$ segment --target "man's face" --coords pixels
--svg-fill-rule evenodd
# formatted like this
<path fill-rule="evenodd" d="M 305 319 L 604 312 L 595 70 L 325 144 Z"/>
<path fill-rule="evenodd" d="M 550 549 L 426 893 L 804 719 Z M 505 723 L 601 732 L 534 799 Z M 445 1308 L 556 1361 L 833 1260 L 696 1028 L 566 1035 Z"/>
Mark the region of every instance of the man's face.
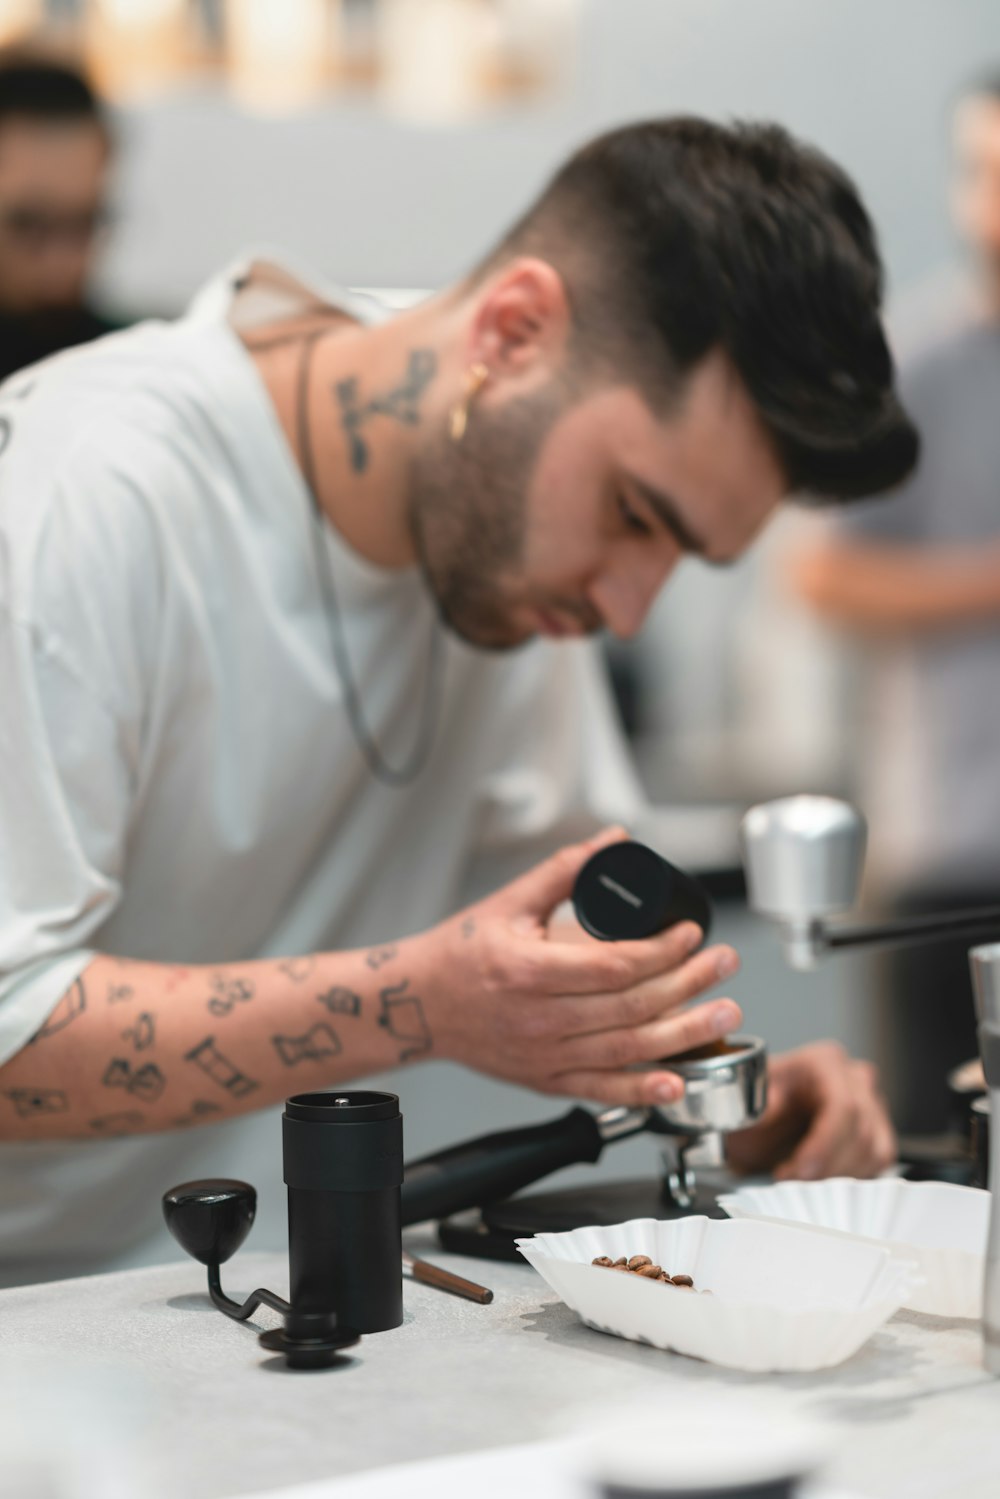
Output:
<path fill-rule="evenodd" d="M 1000 101 L 986 96 L 972 96 L 963 101 L 956 112 L 954 126 L 955 174 L 952 192 L 953 215 L 959 230 L 989 272 L 1000 279 Z"/>
<path fill-rule="evenodd" d="M 107 141 L 98 125 L 88 120 L 45 121 L 15 116 L 0 123 L 0 310 L 10 313 L 41 314 L 75 307 L 82 299 L 104 210 L 109 160 Z"/>
<path fill-rule="evenodd" d="M 681 402 L 668 417 L 655 416 L 634 387 L 608 386 L 571 403 L 554 380 L 532 396 L 474 404 L 461 445 L 439 437 L 420 455 L 411 496 L 411 522 L 425 573 L 447 623 L 469 644 L 503 650 L 538 635 L 571 636 L 607 628 L 622 639 L 636 634 L 661 586 L 685 554 L 723 565 L 739 557 L 782 498 L 786 485 L 775 455 L 741 381 L 725 355 L 713 352 L 689 376 Z"/>

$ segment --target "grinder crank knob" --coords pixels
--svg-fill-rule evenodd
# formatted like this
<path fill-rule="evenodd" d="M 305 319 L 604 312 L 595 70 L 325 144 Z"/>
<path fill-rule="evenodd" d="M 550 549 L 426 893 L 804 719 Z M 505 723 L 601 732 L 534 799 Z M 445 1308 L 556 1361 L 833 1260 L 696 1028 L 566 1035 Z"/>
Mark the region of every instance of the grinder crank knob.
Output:
<path fill-rule="evenodd" d="M 209 1179 L 184 1183 L 166 1192 L 162 1200 L 164 1217 L 170 1233 L 187 1253 L 206 1266 L 218 1266 L 226 1262 L 243 1244 L 253 1224 L 256 1211 L 256 1190 L 245 1182 L 228 1179 Z"/>

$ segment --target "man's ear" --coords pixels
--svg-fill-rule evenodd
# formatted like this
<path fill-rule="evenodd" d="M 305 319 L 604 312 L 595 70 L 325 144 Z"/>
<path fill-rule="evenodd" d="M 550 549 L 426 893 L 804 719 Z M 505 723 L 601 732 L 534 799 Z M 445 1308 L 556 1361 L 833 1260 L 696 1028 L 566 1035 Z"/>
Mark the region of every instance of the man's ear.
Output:
<path fill-rule="evenodd" d="M 537 372 L 547 374 L 561 359 L 570 329 L 569 305 L 562 277 L 548 262 L 528 256 L 510 261 L 480 292 L 470 332 L 469 363 L 485 364 L 494 379 L 530 377 Z"/>

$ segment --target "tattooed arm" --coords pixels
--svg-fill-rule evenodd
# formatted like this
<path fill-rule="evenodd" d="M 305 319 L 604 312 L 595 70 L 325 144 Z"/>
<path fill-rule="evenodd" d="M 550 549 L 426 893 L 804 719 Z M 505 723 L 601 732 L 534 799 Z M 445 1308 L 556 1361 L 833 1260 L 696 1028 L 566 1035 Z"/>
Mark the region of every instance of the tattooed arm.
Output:
<path fill-rule="evenodd" d="M 86 1138 L 164 1130 L 263 1107 L 296 1092 L 325 1088 L 398 1064 L 439 1056 L 539 1090 L 617 1103 L 652 1103 L 678 1097 L 683 1085 L 661 1063 L 668 1055 L 710 1041 L 740 1025 L 740 1010 L 728 999 L 684 1008 L 737 966 L 731 948 L 698 951 L 701 929 L 686 922 L 644 942 L 584 945 L 560 939 L 549 927 L 550 915 L 570 894 L 579 870 L 604 839 L 596 839 L 565 850 L 492 896 L 421 935 L 370 950 L 210 967 L 175 968 L 102 956 L 94 959 L 33 1040 L 0 1070 L 0 1139 Z"/>
<path fill-rule="evenodd" d="M 392 1012 L 382 1004 L 378 954 L 349 952 L 280 960 L 266 960 L 213 967 L 178 967 L 103 956 L 95 957 L 30 1043 L 0 1069 L 0 1139 L 93 1138 L 164 1130 L 217 1119 L 277 1102 L 294 1092 L 327 1087 L 432 1050 L 429 1031 L 418 1045 L 413 1041 L 415 992 L 409 1013 L 394 992 Z"/>

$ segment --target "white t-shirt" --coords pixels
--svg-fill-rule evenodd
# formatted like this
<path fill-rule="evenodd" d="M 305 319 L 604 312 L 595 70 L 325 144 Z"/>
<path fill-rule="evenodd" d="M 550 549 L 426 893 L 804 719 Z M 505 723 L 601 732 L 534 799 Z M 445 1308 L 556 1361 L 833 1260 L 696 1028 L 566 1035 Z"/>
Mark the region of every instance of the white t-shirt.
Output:
<path fill-rule="evenodd" d="M 351 733 L 318 582 L 310 497 L 255 367 L 230 323 L 241 266 L 214 281 L 177 323 L 147 323 L 13 376 L 0 392 L 0 1061 L 22 1048 L 96 951 L 164 962 L 212 963 L 363 945 L 424 929 L 557 845 L 607 820 L 639 817 L 642 801 L 592 645 L 537 643 L 509 655 L 481 655 L 449 637 L 432 757 L 412 786 L 392 789 L 373 778 Z M 148 1221 L 149 1198 L 182 1174 L 186 1137 L 177 1133 L 155 1138 L 0 1147 L 0 1263 L 58 1251 L 62 1259 L 103 1253 L 130 1222 Z M 367 724 L 390 762 L 405 760 L 420 719 L 434 611 L 418 572 L 385 572 L 365 562 L 327 527 L 324 536 Z"/>

